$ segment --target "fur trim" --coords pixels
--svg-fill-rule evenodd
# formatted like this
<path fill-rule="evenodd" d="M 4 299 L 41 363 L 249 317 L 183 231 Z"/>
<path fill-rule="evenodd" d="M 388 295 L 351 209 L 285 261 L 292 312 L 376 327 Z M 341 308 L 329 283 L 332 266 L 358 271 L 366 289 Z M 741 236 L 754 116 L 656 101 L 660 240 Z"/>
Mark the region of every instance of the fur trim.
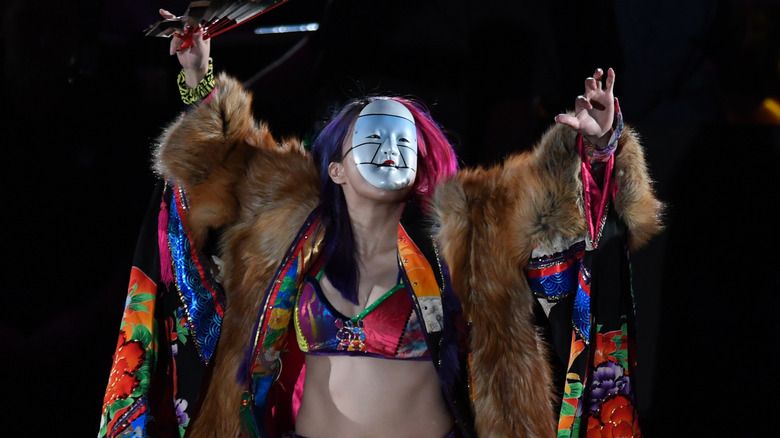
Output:
<path fill-rule="evenodd" d="M 225 270 L 222 274 L 227 298 L 218 347 L 213 358 L 213 370 L 210 383 L 194 422 L 188 429 L 188 437 L 240 436 L 239 408 L 247 377 L 238 374 L 252 340 L 254 325 L 264 293 L 286 249 L 316 204 L 319 196 L 319 175 L 309 156 L 297 141 L 276 142 L 264 124 L 257 124 L 250 115 L 251 97 L 236 80 L 223 75 L 218 78 L 215 96 L 183 116 L 166 130 L 155 153 L 155 170 L 164 178 L 175 181 L 185 190 L 190 202 L 187 221 L 198 245 L 202 245 L 209 228 L 226 227 L 220 241 Z"/>
<path fill-rule="evenodd" d="M 579 156 L 575 146 L 576 134 L 563 124 L 550 128 L 533 151 L 509 157 L 501 166 L 460 171 L 456 177 L 440 185 L 433 199 L 434 211 L 441 225 L 436 237 L 442 254 L 450 267 L 453 286 L 463 305 L 465 317 L 471 322 L 472 392 L 476 429 L 479 437 L 554 437 L 556 430 L 551 370 L 547 357 L 547 347 L 535 327 L 533 308 L 536 303 L 523 272 L 534 246 L 553 246 L 562 239 L 569 240 L 583 237 L 586 232 Z M 660 231 L 660 204 L 653 195 L 640 144 L 629 128 L 622 135 L 615 170 L 621 190 L 615 200 L 616 208 L 628 226 L 632 247 L 636 247 Z"/>
<path fill-rule="evenodd" d="M 632 251 L 644 246 L 654 236 L 660 233 L 663 229 L 662 219 L 665 206 L 655 196 L 651 180 L 644 156 L 644 151 L 639 142 L 639 137 L 630 127 L 626 127 L 619 143 L 615 166 L 615 178 L 619 188 L 619 192 L 615 198 L 614 203 L 622 221 L 627 225 L 629 233 L 629 246 Z"/>

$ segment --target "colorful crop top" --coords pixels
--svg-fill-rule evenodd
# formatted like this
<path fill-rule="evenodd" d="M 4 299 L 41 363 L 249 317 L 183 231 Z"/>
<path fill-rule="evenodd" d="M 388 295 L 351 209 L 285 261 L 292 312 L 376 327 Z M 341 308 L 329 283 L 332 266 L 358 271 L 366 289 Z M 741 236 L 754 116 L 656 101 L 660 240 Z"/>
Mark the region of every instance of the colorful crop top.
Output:
<path fill-rule="evenodd" d="M 350 318 L 343 315 L 334 308 L 324 295 L 319 282 L 324 271 L 320 270 L 316 278 L 306 275 L 297 295 L 294 319 L 297 340 L 301 351 L 308 354 L 369 356 L 393 359 L 430 359 L 429 353 L 420 322 L 408 292 L 401 281 L 357 316 Z"/>

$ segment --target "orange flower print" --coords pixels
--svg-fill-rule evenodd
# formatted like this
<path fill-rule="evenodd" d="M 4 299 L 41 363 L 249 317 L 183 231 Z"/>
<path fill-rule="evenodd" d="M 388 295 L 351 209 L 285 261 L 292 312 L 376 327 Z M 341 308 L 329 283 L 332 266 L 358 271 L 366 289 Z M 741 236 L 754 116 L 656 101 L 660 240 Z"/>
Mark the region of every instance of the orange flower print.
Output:
<path fill-rule="evenodd" d="M 577 337 L 573 333 L 572 340 L 570 350 L 570 355 L 569 359 L 568 368 L 570 370 L 574 361 L 585 348 L 585 344 L 583 340 L 575 338 Z"/>
<path fill-rule="evenodd" d="M 139 386 L 139 379 L 135 374 L 141 366 L 145 357 L 145 351 L 142 347 L 140 341 L 127 341 L 126 336 L 124 332 L 120 332 L 117 346 L 106 392 L 104 399 L 104 406 L 107 406 L 119 399 L 125 399 Z"/>
<path fill-rule="evenodd" d="M 133 267 L 131 273 L 123 321 L 131 327 L 139 325 L 145 325 L 152 328 L 156 293 L 156 284 L 138 268 Z"/>
<path fill-rule="evenodd" d="M 641 437 L 641 431 L 637 420 L 636 409 L 628 398 L 622 395 L 618 395 L 604 402 L 599 413 L 591 416 L 588 422 L 587 438 L 622 438 Z"/>
<path fill-rule="evenodd" d="M 130 272 L 130 282 L 127 288 L 127 300 L 125 303 L 125 311 L 124 320 L 132 325 L 143 324 L 149 324 L 152 320 L 154 312 L 155 297 L 157 292 L 157 284 L 140 269 L 134 267 Z"/>
<path fill-rule="evenodd" d="M 617 359 L 611 356 L 622 346 L 623 334 L 621 331 L 614 331 L 603 334 L 598 332 L 597 337 L 596 348 L 594 354 L 594 363 L 597 365 L 607 361 L 617 362 Z"/>

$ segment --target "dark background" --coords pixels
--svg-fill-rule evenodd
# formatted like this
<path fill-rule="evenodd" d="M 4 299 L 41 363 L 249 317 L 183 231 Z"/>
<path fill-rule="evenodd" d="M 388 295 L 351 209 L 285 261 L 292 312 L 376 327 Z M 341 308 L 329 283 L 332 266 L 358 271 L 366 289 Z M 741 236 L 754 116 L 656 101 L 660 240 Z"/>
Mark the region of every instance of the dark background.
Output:
<path fill-rule="evenodd" d="M 666 232 L 634 256 L 635 292 L 638 305 L 639 354 L 638 397 L 646 436 L 768 436 L 777 428 L 778 336 L 778 177 L 780 170 L 780 116 L 764 99 L 780 100 L 780 6 L 778 1 L 630 0 L 612 1 L 418 1 L 294 0 L 212 41 L 216 68 L 237 75 L 255 90 L 257 115 L 270 121 L 277 134 L 308 132 L 338 102 L 365 92 L 391 92 L 421 97 L 450 134 L 464 165 L 492 164 L 511 152 L 526 149 L 559 112 L 569 109 L 596 67 L 616 68 L 617 89 L 626 122 L 640 129 L 659 196 L 668 204 Z M 182 110 L 175 84 L 178 62 L 167 54 L 168 40 L 144 37 L 143 30 L 158 19 L 159 6 L 183 14 L 188 2 L 169 0 L 78 0 L 69 2 L 6 0 L 2 5 L 2 126 L 4 222 L 4 282 L 1 315 L 4 436 L 91 436 L 98 432 L 101 406 L 124 303 L 135 240 L 155 181 L 149 167 L 151 145 L 161 129 Z M 254 35 L 255 26 L 320 22 L 315 33 Z"/>

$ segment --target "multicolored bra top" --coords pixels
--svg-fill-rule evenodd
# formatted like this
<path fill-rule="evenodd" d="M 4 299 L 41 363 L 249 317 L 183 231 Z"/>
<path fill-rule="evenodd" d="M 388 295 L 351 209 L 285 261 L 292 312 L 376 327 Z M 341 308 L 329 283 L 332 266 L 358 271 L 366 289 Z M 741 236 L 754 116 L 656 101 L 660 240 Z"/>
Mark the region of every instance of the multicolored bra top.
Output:
<path fill-rule="evenodd" d="M 319 281 L 323 274 L 322 268 L 315 277 L 308 275 L 304 278 L 296 299 L 294 319 L 297 340 L 301 351 L 307 354 L 369 356 L 396 359 L 407 359 L 428 360 L 430 356 L 420 322 L 409 294 L 399 276 L 399 282 L 357 316 L 350 318 L 338 312 L 326 298 L 321 288 Z"/>

